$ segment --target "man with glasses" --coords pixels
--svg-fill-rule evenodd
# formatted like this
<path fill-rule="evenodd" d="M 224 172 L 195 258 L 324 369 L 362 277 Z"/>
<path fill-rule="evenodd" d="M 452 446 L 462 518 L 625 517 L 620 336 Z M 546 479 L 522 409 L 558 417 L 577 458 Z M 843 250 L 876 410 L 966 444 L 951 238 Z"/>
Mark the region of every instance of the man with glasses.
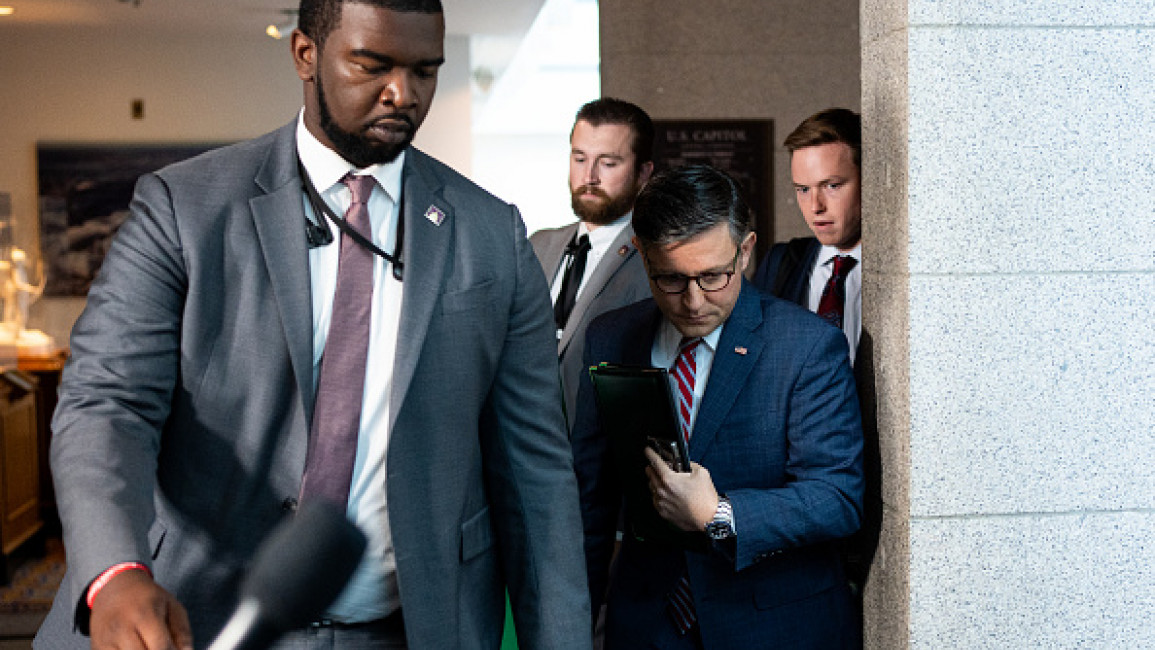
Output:
<path fill-rule="evenodd" d="M 588 329 L 585 361 L 668 368 L 674 402 L 692 461 L 690 472 L 675 472 L 652 450 L 646 450 L 653 509 L 675 527 L 689 534 L 679 548 L 632 535 L 632 504 L 625 504 L 625 536 L 611 575 L 610 554 L 623 503 L 619 476 L 588 377 L 582 379 L 572 440 L 582 502 L 593 611 L 606 600 L 605 648 L 664 647 L 854 648 L 862 642 L 836 543 L 859 528 L 863 490 L 861 422 L 844 336 L 801 307 L 763 294 L 743 279 L 755 242 L 748 209 L 733 178 L 708 166 L 693 166 L 657 173 L 637 198 L 633 217 L 634 243 L 642 253 L 653 298 L 600 316 Z"/>

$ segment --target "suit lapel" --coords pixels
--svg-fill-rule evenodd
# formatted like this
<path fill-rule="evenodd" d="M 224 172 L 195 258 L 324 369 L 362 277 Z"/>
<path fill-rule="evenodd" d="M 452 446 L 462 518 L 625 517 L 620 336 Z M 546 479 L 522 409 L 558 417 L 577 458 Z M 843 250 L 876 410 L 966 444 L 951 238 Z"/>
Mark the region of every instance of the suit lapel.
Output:
<path fill-rule="evenodd" d="M 626 365 L 641 366 L 647 367 L 652 366 L 652 351 L 654 342 L 662 317 L 662 313 L 652 299 L 647 299 L 646 301 L 648 311 L 643 312 L 643 317 L 639 319 L 637 327 L 632 327 L 627 331 L 623 333 L 621 347 L 621 363 Z"/>
<path fill-rule="evenodd" d="M 632 227 L 627 225 L 613 241 L 598 265 L 594 270 L 575 304 L 559 342 L 559 354 L 565 350 L 579 328 L 584 327 L 584 318 L 595 300 L 609 281 L 637 252 L 631 241 L 633 234 Z"/>
<path fill-rule="evenodd" d="M 691 458 L 701 459 L 718 432 L 723 420 L 733 407 L 738 395 L 759 358 L 764 346 L 764 337 L 757 335 L 762 323 L 761 303 L 756 290 L 744 280 L 738 301 L 730 317 L 726 322 L 715 353 L 708 381 L 696 419 L 690 443 Z"/>
<path fill-rule="evenodd" d="M 541 261 L 547 279 L 547 283 L 551 286 L 560 268 L 561 263 L 564 258 L 564 252 L 567 246 L 571 242 L 578 227 L 578 223 L 577 222 L 550 234 L 551 241 L 543 252 L 544 256 Z"/>
<path fill-rule="evenodd" d="M 278 131 L 267 158 L 254 180 L 265 193 L 250 199 L 249 203 L 255 228 L 278 308 L 298 389 L 303 398 L 306 422 L 311 422 L 313 409 L 312 316 L 311 286 L 308 265 L 308 251 L 304 233 L 305 218 L 295 142 L 296 121 Z"/>
<path fill-rule="evenodd" d="M 406 156 L 403 183 L 401 217 L 404 221 L 403 264 L 403 295 L 391 391 L 390 424 L 391 429 L 412 381 L 434 308 L 442 291 L 452 244 L 456 217 L 451 206 L 441 195 L 442 185 L 425 166 L 420 151 L 410 148 Z M 432 206 L 438 208 L 445 217 L 437 224 L 426 216 Z"/>

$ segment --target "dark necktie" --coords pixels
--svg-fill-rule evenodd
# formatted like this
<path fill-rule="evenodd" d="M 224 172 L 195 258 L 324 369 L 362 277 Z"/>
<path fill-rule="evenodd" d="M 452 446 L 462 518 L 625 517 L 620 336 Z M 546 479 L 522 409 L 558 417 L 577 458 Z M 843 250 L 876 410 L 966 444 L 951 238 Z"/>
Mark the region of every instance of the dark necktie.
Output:
<path fill-rule="evenodd" d="M 823 290 L 818 307 L 817 314 L 838 328 L 842 328 L 845 298 L 845 281 L 851 271 L 857 263 L 856 259 L 850 256 L 834 256 L 832 260 L 832 270 L 830 278 Z"/>
<path fill-rule="evenodd" d="M 568 262 L 563 278 L 561 288 L 555 306 L 555 320 L 558 330 L 563 330 L 576 302 L 576 297 L 584 275 L 587 259 L 591 246 L 587 235 L 581 235 L 576 242 L 571 242 L 566 248 L 565 257 Z"/>
<path fill-rule="evenodd" d="M 344 508 L 347 504 L 358 440 L 369 339 L 373 285 L 373 253 L 361 246 L 351 237 L 341 234 L 338 271 L 329 330 L 321 364 L 321 369 L 301 491 L 301 502 L 314 498 L 323 498 Z M 345 215 L 346 222 L 367 238 L 372 239 L 367 203 L 375 183 L 374 177 L 348 174 L 342 180 L 352 192 L 352 201 Z"/>
<path fill-rule="evenodd" d="M 696 382 L 696 350 L 701 342 L 701 338 L 684 338 L 680 344 L 680 352 L 672 369 L 677 385 L 677 409 L 683 437 L 689 443 L 691 430 L 691 416 L 694 399 L 694 390 Z M 694 607 L 692 594 L 687 574 L 683 574 L 668 595 L 668 609 L 680 634 L 684 634 L 692 628 L 696 622 L 696 612 Z"/>

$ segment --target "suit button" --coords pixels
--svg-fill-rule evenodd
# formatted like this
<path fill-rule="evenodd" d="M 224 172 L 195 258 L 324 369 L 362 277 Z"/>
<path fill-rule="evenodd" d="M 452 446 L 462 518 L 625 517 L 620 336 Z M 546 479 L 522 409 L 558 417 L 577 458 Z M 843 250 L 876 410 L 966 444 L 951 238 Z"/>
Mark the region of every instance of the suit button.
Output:
<path fill-rule="evenodd" d="M 281 505 L 282 510 L 286 512 L 295 512 L 298 506 L 298 502 L 296 498 L 290 497 L 286 497 L 283 501 Z"/>

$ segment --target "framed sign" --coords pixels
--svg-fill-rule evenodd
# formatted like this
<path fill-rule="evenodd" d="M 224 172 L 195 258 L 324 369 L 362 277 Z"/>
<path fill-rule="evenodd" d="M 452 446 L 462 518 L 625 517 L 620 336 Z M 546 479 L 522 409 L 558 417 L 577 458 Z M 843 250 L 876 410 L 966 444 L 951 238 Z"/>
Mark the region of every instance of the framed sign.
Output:
<path fill-rule="evenodd" d="M 758 236 L 758 258 L 773 241 L 773 179 L 772 175 L 773 125 L 772 120 L 655 120 L 655 168 L 660 169 L 690 164 L 708 164 L 725 171 L 735 178 L 744 188 L 747 200 L 754 214 L 754 226 Z"/>

